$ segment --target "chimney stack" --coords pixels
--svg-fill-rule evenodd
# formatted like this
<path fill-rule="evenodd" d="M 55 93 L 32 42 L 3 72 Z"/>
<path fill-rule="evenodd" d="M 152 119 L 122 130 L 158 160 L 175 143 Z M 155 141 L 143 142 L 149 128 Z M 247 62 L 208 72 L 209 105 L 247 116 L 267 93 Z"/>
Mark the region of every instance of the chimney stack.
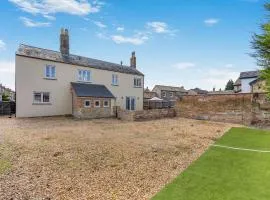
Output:
<path fill-rule="evenodd" d="M 61 29 L 60 38 L 60 52 L 64 55 L 69 55 L 69 36 L 68 29 L 61 28 L 63 29 Z"/>
<path fill-rule="evenodd" d="M 132 55 L 130 59 L 130 66 L 134 68 L 136 68 L 136 61 L 135 50 L 134 52 L 133 50 Z"/>

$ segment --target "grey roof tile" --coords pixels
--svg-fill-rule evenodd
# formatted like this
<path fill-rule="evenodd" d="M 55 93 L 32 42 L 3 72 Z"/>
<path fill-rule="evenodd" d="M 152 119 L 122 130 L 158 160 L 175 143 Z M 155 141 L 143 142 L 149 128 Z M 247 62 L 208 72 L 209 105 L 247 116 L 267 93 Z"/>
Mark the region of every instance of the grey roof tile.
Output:
<path fill-rule="evenodd" d="M 107 86 L 94 84 L 84 83 L 78 83 L 72 82 L 71 85 L 75 92 L 78 97 L 92 97 L 109 98 L 115 98 L 113 94 L 105 87 Z"/>
<path fill-rule="evenodd" d="M 259 71 L 248 71 L 244 72 L 241 72 L 240 75 L 240 79 L 249 78 L 255 78 L 259 76 Z"/>
<path fill-rule="evenodd" d="M 34 58 L 47 60 L 64 63 L 75 65 L 82 66 L 99 69 L 129 74 L 140 75 L 144 76 L 143 75 L 143 73 L 142 73 L 135 68 L 118 64 L 108 62 L 99 60 L 71 54 L 67 55 L 64 55 L 57 51 L 39 48 L 27 45 L 21 44 L 18 49 L 16 53 L 16 55 L 29 57 Z"/>

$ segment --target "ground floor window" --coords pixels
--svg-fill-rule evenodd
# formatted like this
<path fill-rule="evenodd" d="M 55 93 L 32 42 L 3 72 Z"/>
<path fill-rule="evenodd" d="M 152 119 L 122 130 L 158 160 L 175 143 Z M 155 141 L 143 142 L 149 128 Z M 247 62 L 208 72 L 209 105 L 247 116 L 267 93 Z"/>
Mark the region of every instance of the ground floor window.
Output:
<path fill-rule="evenodd" d="M 36 103 L 50 103 L 50 93 L 48 92 L 34 92 L 33 97 L 33 102 Z"/>
<path fill-rule="evenodd" d="M 100 107 L 100 101 L 98 100 L 96 100 L 94 105 L 96 106 L 94 107 Z"/>
<path fill-rule="evenodd" d="M 104 100 L 103 103 L 103 107 L 109 107 L 109 101 L 108 100 Z"/>
<path fill-rule="evenodd" d="M 91 107 L 91 101 L 89 100 L 85 100 L 84 103 L 84 107 Z"/>
<path fill-rule="evenodd" d="M 126 110 L 135 110 L 135 100 L 136 102 L 135 98 L 136 97 L 126 97 Z"/>

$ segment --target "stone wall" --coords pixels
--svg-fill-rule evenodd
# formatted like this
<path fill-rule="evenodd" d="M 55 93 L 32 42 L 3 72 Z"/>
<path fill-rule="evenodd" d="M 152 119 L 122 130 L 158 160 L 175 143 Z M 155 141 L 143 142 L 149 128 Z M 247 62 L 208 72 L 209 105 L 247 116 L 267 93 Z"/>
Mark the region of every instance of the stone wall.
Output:
<path fill-rule="evenodd" d="M 171 118 L 176 116 L 176 112 L 174 108 L 167 108 L 163 109 L 154 109 L 138 111 L 130 111 L 122 110 L 118 112 L 118 118 L 123 120 L 130 121 L 141 121 L 157 119 L 166 118 Z"/>
<path fill-rule="evenodd" d="M 263 94 L 253 94 L 249 93 L 247 94 L 226 94 L 204 95 L 191 95 L 185 96 L 177 102 L 176 109 L 177 115 L 183 117 L 196 119 L 217 121 L 235 123 L 248 125 L 261 122 L 264 122 L 270 119 L 270 114 L 269 110 L 263 108 L 268 104 L 266 99 L 266 95 L 262 93 Z"/>
<path fill-rule="evenodd" d="M 78 97 L 74 95 L 73 98 L 73 116 L 77 118 L 86 119 L 101 118 L 112 117 L 111 108 L 111 99 L 105 98 L 86 97 Z M 90 107 L 85 107 L 84 105 L 84 101 L 89 99 L 91 104 Z M 95 108 L 94 103 L 97 100 L 101 101 L 100 102 L 100 107 L 96 107 Z M 103 103 L 104 101 L 108 101 L 109 103 L 109 107 L 104 107 Z"/>

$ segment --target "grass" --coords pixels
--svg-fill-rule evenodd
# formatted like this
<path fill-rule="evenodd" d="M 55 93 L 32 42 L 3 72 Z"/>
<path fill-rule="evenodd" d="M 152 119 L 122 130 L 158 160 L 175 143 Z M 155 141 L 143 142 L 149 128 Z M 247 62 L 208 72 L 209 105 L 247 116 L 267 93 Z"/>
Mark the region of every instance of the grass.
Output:
<path fill-rule="evenodd" d="M 176 178 L 173 182 L 169 184 L 155 196 L 154 196 L 152 200 L 234 200 L 270 200 L 270 153 L 264 153 L 226 149 L 217 147 L 211 147 L 185 171 Z M 270 132 L 260 130 L 244 128 L 233 128 L 223 136 L 216 144 L 237 147 L 262 150 L 270 150 Z"/>

